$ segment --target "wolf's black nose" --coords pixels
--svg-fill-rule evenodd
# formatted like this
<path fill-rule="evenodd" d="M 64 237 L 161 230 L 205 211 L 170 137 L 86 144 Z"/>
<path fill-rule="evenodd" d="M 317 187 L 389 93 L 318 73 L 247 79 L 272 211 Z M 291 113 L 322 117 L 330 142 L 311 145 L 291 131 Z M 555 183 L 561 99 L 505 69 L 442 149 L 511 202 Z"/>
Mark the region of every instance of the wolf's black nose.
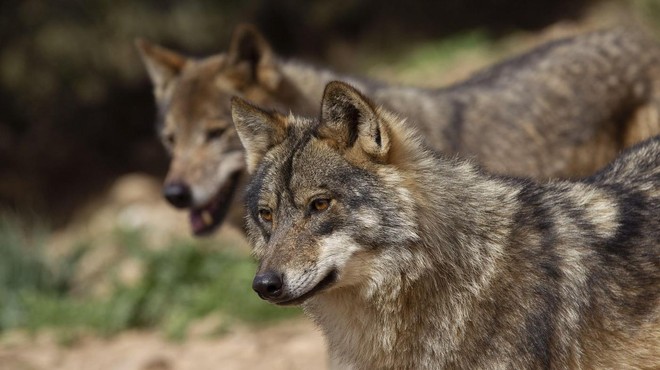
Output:
<path fill-rule="evenodd" d="M 167 199 L 169 203 L 178 208 L 187 208 L 191 206 L 192 196 L 190 189 L 187 185 L 180 183 L 171 183 L 165 185 L 163 189 L 163 196 Z"/>
<path fill-rule="evenodd" d="M 260 274 L 256 275 L 253 281 L 252 288 L 259 294 L 261 298 L 266 299 L 270 299 L 279 297 L 282 293 L 282 289 L 283 283 L 281 275 L 277 273 L 270 271 Z"/>

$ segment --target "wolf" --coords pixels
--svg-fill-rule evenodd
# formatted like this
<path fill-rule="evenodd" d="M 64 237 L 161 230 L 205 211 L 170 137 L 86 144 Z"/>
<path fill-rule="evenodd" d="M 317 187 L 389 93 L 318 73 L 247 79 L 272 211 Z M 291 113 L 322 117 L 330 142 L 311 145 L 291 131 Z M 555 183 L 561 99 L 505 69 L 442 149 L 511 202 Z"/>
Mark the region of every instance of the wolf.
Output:
<path fill-rule="evenodd" d="M 253 175 L 246 194 L 248 236 L 259 265 L 252 287 L 260 297 L 278 305 L 300 305 L 324 332 L 332 362 L 338 368 L 365 369 L 625 369 L 656 369 L 660 358 L 660 135 L 626 150 L 605 169 L 585 179 L 538 182 L 530 179 L 490 174 L 473 162 L 437 152 L 426 143 L 415 129 L 343 82 L 331 82 L 324 92 L 319 120 L 262 110 L 237 97 L 233 102 L 233 121 L 247 154 L 248 167 Z"/>
<path fill-rule="evenodd" d="M 229 217 L 233 224 L 242 225 L 240 183 L 247 181 L 243 151 L 231 121 L 230 97 L 236 95 L 252 101 L 259 105 L 303 115 L 315 114 L 325 85 L 332 80 L 344 80 L 364 91 L 378 103 L 409 118 L 429 140 L 434 148 L 448 154 L 459 154 L 473 158 L 486 168 L 496 173 L 531 176 L 536 178 L 569 177 L 591 174 L 614 158 L 621 149 L 644 138 L 660 133 L 660 46 L 640 30 L 624 27 L 603 30 L 551 42 L 480 72 L 464 81 L 439 89 L 427 89 L 390 85 L 344 75 L 295 60 L 284 60 L 276 55 L 264 37 L 253 26 L 243 25 L 236 29 L 227 52 L 200 59 L 193 59 L 143 40 L 137 40 L 137 46 L 153 83 L 158 110 L 158 132 L 172 159 L 163 189 L 165 197 L 173 206 L 190 209 L 190 220 L 193 232 L 198 235 L 208 234 L 220 226 L 231 209 Z"/>

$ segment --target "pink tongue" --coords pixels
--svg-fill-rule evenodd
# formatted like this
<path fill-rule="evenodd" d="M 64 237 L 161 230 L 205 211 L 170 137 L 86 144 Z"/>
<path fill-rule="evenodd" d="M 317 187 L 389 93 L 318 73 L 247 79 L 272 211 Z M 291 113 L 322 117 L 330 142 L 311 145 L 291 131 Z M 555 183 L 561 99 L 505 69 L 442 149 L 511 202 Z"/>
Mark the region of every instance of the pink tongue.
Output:
<path fill-rule="evenodd" d="M 192 210 L 194 211 L 190 211 L 189 218 L 190 222 L 193 232 L 197 233 L 198 232 L 204 229 L 206 226 L 201 215 L 201 211 L 197 210 Z"/>

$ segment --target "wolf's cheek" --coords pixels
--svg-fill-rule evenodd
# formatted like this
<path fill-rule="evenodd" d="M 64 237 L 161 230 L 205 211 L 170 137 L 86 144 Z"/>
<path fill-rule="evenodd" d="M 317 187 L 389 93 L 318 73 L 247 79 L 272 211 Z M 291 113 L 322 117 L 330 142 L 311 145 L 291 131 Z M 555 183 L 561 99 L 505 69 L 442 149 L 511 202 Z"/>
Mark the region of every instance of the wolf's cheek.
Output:
<path fill-rule="evenodd" d="M 376 210 L 368 209 L 360 209 L 356 214 L 356 220 L 360 223 L 362 228 L 368 229 L 372 229 L 377 227 L 381 222 L 381 218 L 379 214 Z"/>
<path fill-rule="evenodd" d="M 351 281 L 345 281 L 345 278 L 351 273 L 346 269 L 350 261 L 361 251 L 366 249 L 359 245 L 351 235 L 345 232 L 337 232 L 320 239 L 319 244 L 319 255 L 317 265 L 317 269 L 323 273 L 327 273 L 333 270 L 338 271 L 338 285 L 352 285 Z"/>
<path fill-rule="evenodd" d="M 251 247 L 253 256 L 259 261 L 263 259 L 267 252 L 268 239 L 268 234 L 259 226 L 256 223 L 250 216 L 246 216 L 246 228 L 248 240 Z"/>
<path fill-rule="evenodd" d="M 251 249 L 252 255 L 256 260 L 256 261 L 260 263 L 267 255 L 267 243 L 259 242 L 250 242 L 250 243 L 252 247 Z"/>

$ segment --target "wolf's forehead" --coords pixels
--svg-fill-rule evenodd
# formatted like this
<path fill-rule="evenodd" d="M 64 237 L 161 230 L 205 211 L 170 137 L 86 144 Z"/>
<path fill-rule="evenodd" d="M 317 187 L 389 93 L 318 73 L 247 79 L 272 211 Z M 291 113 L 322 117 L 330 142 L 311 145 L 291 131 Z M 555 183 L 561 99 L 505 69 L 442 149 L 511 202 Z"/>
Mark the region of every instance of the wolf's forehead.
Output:
<path fill-rule="evenodd" d="M 230 118 L 231 116 L 230 104 L 231 94 L 224 92 L 216 87 L 212 78 L 204 79 L 199 76 L 193 79 L 180 81 L 175 91 L 170 105 L 176 113 L 185 114 L 189 116 L 214 116 Z"/>
<path fill-rule="evenodd" d="M 299 165 L 305 156 L 304 153 L 305 149 L 309 144 L 309 138 L 304 138 L 291 134 L 287 140 L 273 150 L 267 157 L 269 160 L 269 167 L 267 174 L 270 180 L 274 182 L 282 185 L 290 183 L 293 176 L 300 170 Z"/>
<path fill-rule="evenodd" d="M 167 115 L 166 119 L 177 125 L 196 124 L 199 122 L 203 123 L 204 119 L 221 119 L 231 125 L 231 112 L 230 101 L 232 94 L 219 88 L 216 83 L 216 78 L 212 75 L 182 75 L 173 87 L 172 95 L 165 103 L 165 112 Z"/>
<path fill-rule="evenodd" d="M 259 185 L 259 190 L 265 197 L 269 194 L 278 194 L 292 191 L 291 186 L 294 178 L 298 178 L 304 175 L 308 171 L 301 170 L 300 163 L 305 161 L 306 155 L 304 155 L 305 149 L 309 145 L 310 137 L 301 137 L 294 133 L 290 133 L 289 137 L 282 143 L 271 150 L 264 158 L 259 168 L 253 177 L 254 183 Z"/>
<path fill-rule="evenodd" d="M 265 169 L 263 173 L 262 192 L 281 193 L 286 187 L 288 182 L 287 180 L 287 176 L 290 172 L 287 159 L 282 153 L 273 153 L 268 159 L 264 165 Z"/>
<path fill-rule="evenodd" d="M 301 190 L 311 190 L 321 188 L 341 188 L 347 186 L 359 186 L 359 179 L 364 176 L 359 169 L 349 164 L 337 150 L 332 148 L 322 140 L 311 136 L 303 138 L 294 146 L 289 147 L 287 151 L 283 153 L 277 167 L 273 169 L 277 174 L 278 182 L 294 192 Z"/>

